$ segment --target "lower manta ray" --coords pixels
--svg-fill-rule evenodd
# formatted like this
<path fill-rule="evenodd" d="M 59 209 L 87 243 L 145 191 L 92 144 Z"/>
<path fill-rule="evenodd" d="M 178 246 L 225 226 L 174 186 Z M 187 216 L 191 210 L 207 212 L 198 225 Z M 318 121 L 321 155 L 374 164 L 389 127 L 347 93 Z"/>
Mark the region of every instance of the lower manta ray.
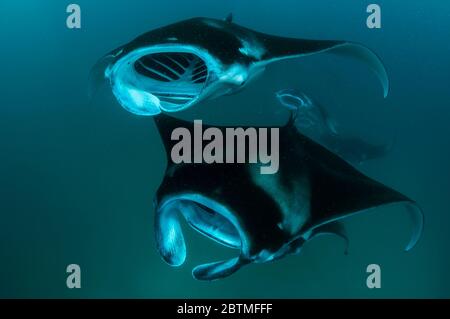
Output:
<path fill-rule="evenodd" d="M 259 168 L 260 164 L 204 164 L 175 164 L 171 159 L 171 149 L 176 142 L 171 140 L 171 134 L 175 128 L 183 127 L 193 131 L 193 123 L 177 119 L 163 113 L 153 117 L 163 141 L 169 159 L 164 179 L 157 192 L 155 200 L 155 226 L 157 247 L 164 260 L 172 266 L 182 266 L 186 257 L 186 247 L 180 224 L 180 216 L 184 217 L 189 225 L 197 231 L 223 245 L 241 251 L 238 256 L 229 260 L 209 263 L 193 268 L 193 277 L 199 280 L 215 280 L 229 276 L 245 265 L 252 263 L 265 263 L 298 253 L 306 242 L 320 235 L 329 234 L 338 235 L 348 242 L 341 220 L 367 209 L 387 204 L 398 203 L 405 204 L 414 224 L 412 236 L 405 250 L 409 251 L 415 246 L 421 235 L 423 227 L 423 214 L 419 206 L 412 200 L 400 193 L 362 174 L 342 159 L 317 143 L 300 133 L 294 124 L 295 118 L 294 113 L 287 124 L 279 128 L 279 172 L 272 175 L 261 175 Z M 223 133 L 226 127 L 218 127 Z"/>

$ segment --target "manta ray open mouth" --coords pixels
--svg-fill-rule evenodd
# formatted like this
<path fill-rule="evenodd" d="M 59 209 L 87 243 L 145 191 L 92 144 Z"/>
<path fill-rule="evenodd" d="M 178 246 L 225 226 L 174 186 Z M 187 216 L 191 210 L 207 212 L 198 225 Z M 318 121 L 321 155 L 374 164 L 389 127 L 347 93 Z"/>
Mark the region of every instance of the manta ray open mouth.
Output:
<path fill-rule="evenodd" d="M 146 55 L 139 59 L 134 64 L 134 68 L 137 74 L 137 77 L 143 85 L 142 89 L 151 94 L 158 99 L 161 105 L 161 109 L 170 111 L 179 109 L 192 103 L 201 93 L 208 77 L 208 69 L 204 61 L 197 56 L 191 53 L 166 52 Z"/>
<path fill-rule="evenodd" d="M 179 220 L 182 215 L 189 225 L 198 232 L 224 246 L 235 249 L 243 250 L 247 250 L 245 235 L 236 219 L 236 216 L 223 206 L 215 201 L 196 194 L 187 194 L 174 197 L 164 201 L 158 206 L 156 215 L 155 224 L 157 243 L 158 249 L 164 260 L 172 266 L 179 266 L 184 263 L 186 256 L 186 249 L 185 242 Z M 237 257 L 224 262 L 216 262 L 200 265 L 194 268 L 193 273 L 195 277 L 200 277 L 212 271 L 216 271 L 217 264 L 222 263 L 226 264 L 233 263 L 240 259 Z"/>
<path fill-rule="evenodd" d="M 188 208 L 191 204 L 192 208 L 184 210 L 183 215 L 191 227 L 207 237 L 223 245 L 231 248 L 240 249 L 241 245 L 241 241 L 239 233 L 234 225 L 224 216 L 215 211 L 211 208 L 198 203 L 187 201 L 185 201 L 181 204 L 186 208 Z"/>
<path fill-rule="evenodd" d="M 94 73 L 101 73 L 103 65 L 107 65 L 104 72 L 105 76 L 110 82 L 113 93 L 121 105 L 130 112 L 138 115 L 151 116 L 164 112 L 175 112 L 183 110 L 198 102 L 202 95 L 210 79 L 211 71 L 207 62 L 190 47 L 176 48 L 168 46 L 139 50 L 124 55 L 112 64 L 110 59 L 115 59 L 115 55 L 108 56 L 101 61 L 95 69 Z M 115 54 L 120 55 L 121 51 Z"/>

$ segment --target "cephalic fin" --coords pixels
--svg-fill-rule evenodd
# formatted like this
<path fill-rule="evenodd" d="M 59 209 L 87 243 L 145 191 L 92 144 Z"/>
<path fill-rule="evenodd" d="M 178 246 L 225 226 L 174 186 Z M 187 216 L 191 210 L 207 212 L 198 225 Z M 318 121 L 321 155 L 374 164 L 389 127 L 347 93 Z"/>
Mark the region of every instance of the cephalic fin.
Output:
<path fill-rule="evenodd" d="M 240 257 L 237 257 L 232 259 L 224 261 L 215 262 L 202 265 L 195 267 L 192 272 L 193 277 L 198 280 L 202 280 L 211 281 L 221 279 L 230 276 L 238 270 L 243 266 L 248 263 L 243 261 Z"/>

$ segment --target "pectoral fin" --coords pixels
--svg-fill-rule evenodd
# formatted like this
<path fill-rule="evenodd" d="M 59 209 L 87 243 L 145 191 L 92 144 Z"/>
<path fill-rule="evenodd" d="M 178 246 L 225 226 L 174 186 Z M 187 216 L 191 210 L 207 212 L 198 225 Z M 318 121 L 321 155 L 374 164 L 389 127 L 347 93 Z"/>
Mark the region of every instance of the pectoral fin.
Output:
<path fill-rule="evenodd" d="M 328 52 L 361 61 L 369 67 L 371 71 L 375 74 L 382 84 L 384 97 L 388 96 L 389 88 L 389 79 L 384 65 L 379 57 L 370 49 L 360 44 L 346 41 L 314 40 L 289 38 L 273 36 L 269 35 L 259 34 L 268 51 L 263 58 L 267 63 L 290 58 L 295 58 L 324 52 Z"/>

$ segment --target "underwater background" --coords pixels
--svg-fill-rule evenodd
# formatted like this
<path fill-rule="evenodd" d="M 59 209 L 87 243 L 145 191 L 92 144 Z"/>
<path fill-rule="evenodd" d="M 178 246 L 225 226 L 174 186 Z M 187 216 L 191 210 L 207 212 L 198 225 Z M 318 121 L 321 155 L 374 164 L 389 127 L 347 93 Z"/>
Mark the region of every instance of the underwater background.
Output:
<path fill-rule="evenodd" d="M 0 93 L 0 297 L 127 298 L 450 298 L 450 58 L 450 3 L 443 0 L 415 1 L 324 1 L 273 0 L 239 1 L 76 0 L 82 11 L 82 30 L 70 30 L 66 26 L 68 0 L 1 0 L 0 5 Z M 321 102 L 338 123 L 341 130 L 368 140 L 383 143 L 395 137 L 395 146 L 388 156 L 359 165 L 361 171 L 415 199 L 425 212 L 425 227 L 422 239 L 411 252 L 403 252 L 411 231 L 411 222 L 400 205 L 381 207 L 345 220 L 350 241 L 349 254 L 344 256 L 344 243 L 334 237 L 321 237 L 307 244 L 300 255 L 285 258 L 274 263 L 248 266 L 226 279 L 213 282 L 202 282 L 192 279 L 191 270 L 196 265 L 235 256 L 236 252 L 218 245 L 186 227 L 187 261 L 181 268 L 172 268 L 163 262 L 155 247 L 153 225 L 153 197 L 163 177 L 166 161 L 161 141 L 151 118 L 139 117 L 122 109 L 106 86 L 90 102 L 87 96 L 88 74 L 94 63 L 107 52 L 149 30 L 194 16 L 225 18 L 232 11 L 236 23 L 263 32 L 284 36 L 318 39 L 343 39 L 362 43 L 375 51 L 385 63 L 391 82 L 391 92 L 385 100 L 378 81 L 363 64 L 329 54 L 321 54 L 281 63 L 268 69 L 266 74 L 241 93 L 197 105 L 179 116 L 200 119 L 213 124 L 278 124 L 284 122 L 288 114 L 276 101 L 274 94 L 279 89 L 296 88 Z M 80 264 L 82 273 L 82 289 L 66 288 L 66 266 L 73 263 Z M 368 29 L 366 8 L 371 3 L 380 4 L 382 11 L 382 29 Z M 373 263 L 381 265 L 382 289 L 368 289 L 366 267 Z"/>

